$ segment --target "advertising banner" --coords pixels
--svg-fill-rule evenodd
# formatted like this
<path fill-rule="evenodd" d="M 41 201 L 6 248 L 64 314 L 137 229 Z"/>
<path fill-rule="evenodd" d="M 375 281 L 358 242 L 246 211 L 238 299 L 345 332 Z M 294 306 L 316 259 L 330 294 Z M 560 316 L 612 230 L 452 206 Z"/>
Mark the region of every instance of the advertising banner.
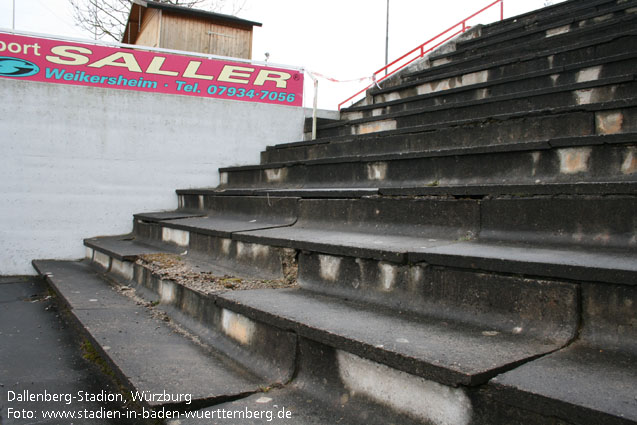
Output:
<path fill-rule="evenodd" d="M 42 82 L 194 96 L 294 106 L 302 106 L 303 86 L 303 71 L 255 65 L 247 63 L 178 54 L 139 50 L 126 47 L 113 47 L 72 42 L 0 32 L 0 77 Z"/>

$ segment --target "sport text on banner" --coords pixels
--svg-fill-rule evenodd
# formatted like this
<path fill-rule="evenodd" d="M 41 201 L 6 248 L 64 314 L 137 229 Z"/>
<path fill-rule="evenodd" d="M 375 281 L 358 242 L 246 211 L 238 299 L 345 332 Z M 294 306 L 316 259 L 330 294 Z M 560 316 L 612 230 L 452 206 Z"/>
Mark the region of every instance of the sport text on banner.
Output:
<path fill-rule="evenodd" d="M 151 51 L 135 50 L 131 48 L 102 46 L 12 34 L 0 32 L 0 77 L 34 81 L 161 93 L 186 95 L 295 106 L 302 106 L 303 86 L 303 71 L 253 65 L 247 63 Z"/>

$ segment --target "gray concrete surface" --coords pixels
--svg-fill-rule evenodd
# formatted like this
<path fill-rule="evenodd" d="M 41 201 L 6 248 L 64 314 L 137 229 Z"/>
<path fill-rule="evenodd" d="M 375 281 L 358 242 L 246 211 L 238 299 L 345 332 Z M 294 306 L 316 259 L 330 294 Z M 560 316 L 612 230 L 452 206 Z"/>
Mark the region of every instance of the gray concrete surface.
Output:
<path fill-rule="evenodd" d="M 126 412 L 123 402 L 89 401 L 101 394 L 121 394 L 111 379 L 100 370 L 98 365 L 84 358 L 77 332 L 67 322 L 64 313 L 58 310 L 56 301 L 43 281 L 36 278 L 22 278 L 0 277 L 0 425 L 25 424 L 103 424 L 110 425 L 132 423 L 128 420 L 103 418 L 74 420 L 44 419 L 42 411 L 90 412 L 95 415 L 108 412 Z M 42 397 L 63 394 L 63 401 L 19 401 L 26 392 L 27 396 Z M 33 412 L 33 419 L 21 417 L 31 415 L 25 411 Z M 67 404 L 67 395 L 73 396 L 71 403 Z"/>

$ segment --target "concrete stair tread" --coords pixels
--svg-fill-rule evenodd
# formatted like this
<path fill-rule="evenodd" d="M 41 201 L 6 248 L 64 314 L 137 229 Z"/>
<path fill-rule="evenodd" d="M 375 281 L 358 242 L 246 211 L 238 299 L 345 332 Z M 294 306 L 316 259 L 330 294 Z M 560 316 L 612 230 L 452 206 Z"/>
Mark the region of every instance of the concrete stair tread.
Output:
<path fill-rule="evenodd" d="M 633 285 L 637 283 L 637 253 L 633 251 L 607 249 L 605 250 L 598 247 L 583 248 L 575 246 L 546 246 L 500 241 L 477 240 L 457 243 L 425 249 L 409 254 L 409 260 L 415 262 L 423 261 L 431 264 L 512 273 L 592 281 L 627 284 Z"/>
<path fill-rule="evenodd" d="M 168 211 L 150 212 L 134 214 L 134 218 L 143 220 L 152 221 L 159 221 L 179 219 L 194 217 L 199 217 L 205 215 L 202 211 L 195 211 L 175 210 L 173 211 Z"/>
<path fill-rule="evenodd" d="M 549 31 L 591 20 L 597 25 L 606 23 L 607 20 L 599 20 L 595 18 L 604 17 L 613 14 L 608 20 L 619 20 L 625 17 L 624 11 L 630 8 L 630 3 L 617 6 L 578 15 L 565 14 L 549 23 L 544 20 L 536 20 L 533 25 L 513 31 L 502 32 L 498 34 L 489 34 L 471 39 L 466 43 L 462 40 L 456 44 L 456 51 L 432 55 L 431 59 L 436 60 L 441 58 L 450 57 L 466 52 L 470 52 L 487 49 L 495 45 L 499 49 L 502 45 L 513 44 L 524 44 L 535 41 L 540 41 L 546 37 L 547 31 Z M 570 33 L 577 30 L 586 30 L 590 25 L 577 25 L 568 32 L 555 34 L 552 37 Z M 538 33 L 543 37 L 539 39 L 528 38 Z M 616 15 L 615 12 L 621 12 Z"/>
<path fill-rule="evenodd" d="M 519 141 L 512 143 L 505 143 L 486 145 L 452 147 L 446 148 L 423 148 L 419 150 L 402 150 L 398 152 L 375 152 L 371 149 L 367 152 L 356 154 L 345 154 L 338 156 L 331 156 L 315 157 L 311 159 L 301 158 L 284 162 L 271 162 L 263 164 L 238 168 L 224 168 L 223 171 L 244 170 L 253 170 L 273 168 L 302 164 L 312 165 L 319 164 L 331 164 L 345 162 L 366 162 L 395 160 L 464 155 L 474 155 L 501 152 L 544 150 L 555 148 L 562 148 L 608 144 L 629 144 L 637 141 L 637 133 L 629 132 L 623 134 L 609 135 L 596 135 L 576 137 L 569 137 L 540 140 Z M 362 150 L 356 143 L 364 143 L 364 139 L 355 139 L 350 142 L 336 142 L 340 143 L 352 143 L 349 151 Z"/>
<path fill-rule="evenodd" d="M 378 194 L 378 188 L 334 187 L 336 188 L 320 187 L 313 188 L 301 187 L 277 189 L 262 188 L 232 189 L 211 191 L 207 189 L 197 189 L 177 190 L 178 195 L 226 196 L 263 196 L 310 198 L 356 198 Z"/>
<path fill-rule="evenodd" d="M 443 78 L 432 78 L 402 84 L 375 96 L 385 93 L 398 93 L 399 99 L 382 97 L 373 104 L 362 106 L 344 112 L 344 117 L 350 120 L 349 113 L 367 111 L 367 115 L 378 115 L 375 111 L 382 111 L 386 113 L 437 104 L 452 107 L 456 105 L 463 106 L 472 98 L 484 97 L 488 92 L 489 96 L 484 98 L 484 105 L 491 101 L 506 100 L 506 96 L 513 98 L 525 95 L 524 88 L 533 87 L 537 94 L 542 90 L 554 90 L 558 87 L 571 87 L 578 90 L 578 86 L 572 83 L 578 79 L 578 74 L 586 69 L 602 67 L 606 78 L 621 76 L 622 68 L 631 68 L 637 54 L 633 52 L 627 52 L 600 59 L 595 59 L 574 64 L 510 75 L 512 71 L 505 72 L 506 66 L 496 66 L 471 73 Z M 501 77 L 493 77 L 486 80 L 471 81 L 471 77 L 475 77 L 477 72 L 484 79 L 486 73 L 505 74 Z M 420 86 L 427 87 L 432 92 L 416 95 L 409 95 L 412 90 L 420 90 Z M 444 84 L 452 84 L 456 87 L 445 88 Z M 549 60 L 541 57 L 537 62 Z M 589 89 L 590 83 L 582 88 Z M 613 81 L 627 81 L 621 78 Z M 533 67 L 528 62 L 527 67 Z M 464 82 L 465 76 L 469 81 Z"/>
<path fill-rule="evenodd" d="M 490 58 L 495 61 L 507 57 L 523 57 L 524 53 L 518 53 L 531 51 L 535 54 L 542 54 L 548 50 L 557 53 L 566 49 L 570 49 L 575 45 L 586 45 L 592 42 L 586 38 L 590 33 L 610 28 L 611 36 L 616 35 L 618 30 L 624 33 L 629 32 L 636 16 L 626 15 L 592 25 L 577 28 L 553 37 L 537 39 L 501 47 L 499 43 L 495 43 L 495 49 L 491 49 L 487 46 L 487 51 L 480 51 L 474 52 L 472 48 L 462 49 L 437 58 L 432 58 L 432 61 L 443 58 L 450 61 L 445 63 L 406 75 L 411 77 L 435 74 L 442 70 L 452 69 L 481 61 Z M 557 44 L 546 49 L 546 44 L 550 44 L 551 41 Z M 604 35 L 597 35 L 594 39 L 600 39 Z"/>
<path fill-rule="evenodd" d="M 603 135 L 583 136 L 578 138 L 570 137 L 564 139 L 522 141 L 516 143 L 461 147 L 412 151 L 380 154 L 370 153 L 362 155 L 347 155 L 326 157 L 314 159 L 303 159 L 281 162 L 220 168 L 220 172 L 245 171 L 250 171 L 288 167 L 298 165 L 325 165 L 349 162 L 369 162 L 436 157 L 485 154 L 503 152 L 546 150 L 554 148 L 561 148 L 587 146 L 603 144 L 630 144 L 637 140 L 637 132 L 615 135 Z M 257 190 L 267 190 L 265 189 L 253 189 Z"/>
<path fill-rule="evenodd" d="M 220 168 L 220 172 L 247 171 L 263 170 L 304 165 L 326 165 L 342 163 L 351 163 L 372 162 L 447 156 L 468 155 L 489 153 L 544 149 L 550 149 L 551 147 L 548 141 L 531 141 L 512 144 L 468 147 L 402 152 L 379 154 L 332 156 L 314 159 L 303 159 L 254 165 L 236 166 L 224 168 Z"/>
<path fill-rule="evenodd" d="M 135 261 L 141 255 L 165 253 L 171 253 L 176 254 L 184 251 L 176 247 L 168 246 L 158 246 L 146 240 L 142 239 L 130 234 L 124 235 L 95 237 L 84 239 L 84 246 L 97 250 L 121 261 Z"/>
<path fill-rule="evenodd" d="M 412 87 L 427 82 L 442 79 L 456 77 L 463 74 L 487 70 L 509 65 L 522 61 L 531 61 L 540 58 L 548 57 L 600 44 L 604 44 L 619 39 L 637 34 L 633 29 L 620 33 L 598 37 L 586 41 L 577 40 L 573 43 L 557 47 L 496 60 L 487 61 L 489 60 L 478 61 L 474 58 L 460 59 L 452 63 L 456 66 L 442 65 L 433 68 L 429 68 L 404 75 L 405 82 L 389 87 L 378 89 L 377 88 L 371 89 L 374 95 L 386 93 L 397 90 Z M 579 66 L 578 63 L 574 63 L 554 68 L 556 72 L 572 69 Z M 358 110 L 357 105 L 351 109 L 344 109 L 348 111 Z M 462 64 L 462 62 L 468 62 L 468 64 Z M 596 61 L 594 58 L 589 61 Z M 446 67 L 450 70 L 445 71 Z"/>
<path fill-rule="evenodd" d="M 335 129 L 359 124 L 375 122 L 422 114 L 433 113 L 445 110 L 458 114 L 463 110 L 468 111 L 474 108 L 482 109 L 499 106 L 524 100 L 523 107 L 527 109 L 512 110 L 508 107 L 507 115 L 521 112 L 530 113 L 529 108 L 545 110 L 549 109 L 566 111 L 571 110 L 576 110 L 582 106 L 589 108 L 601 102 L 592 102 L 584 104 L 579 104 L 573 99 L 569 105 L 536 106 L 529 100 L 535 97 L 544 97 L 548 95 L 571 92 L 621 84 L 631 84 L 634 80 L 634 75 L 627 74 L 619 76 L 572 84 L 528 90 L 524 90 L 519 92 L 488 97 L 484 99 L 459 101 L 446 104 L 411 108 L 401 111 L 388 113 L 345 121 L 343 120 L 333 124 L 325 125 L 321 130 Z M 451 120 L 458 120 L 469 119 L 462 116 L 458 117 L 454 116 Z M 382 109 L 382 103 L 377 106 Z M 491 115 L 498 114 L 492 111 Z M 439 121 L 438 125 L 444 123 Z"/>
<path fill-rule="evenodd" d="M 237 240 L 268 245 L 280 246 L 335 255 L 341 255 L 397 262 L 424 262 L 437 265 L 572 279 L 582 279 L 614 283 L 635 284 L 637 280 L 637 254 L 633 252 L 606 250 L 595 247 L 584 249 L 573 246 L 557 246 L 483 240 L 468 241 L 400 235 L 314 228 L 289 227 L 284 229 L 275 229 L 235 234 Z"/>
<path fill-rule="evenodd" d="M 495 45 L 499 48 L 503 45 L 510 44 L 518 45 L 541 40 L 547 38 L 547 32 L 553 30 L 569 26 L 569 32 L 553 34 L 551 37 L 557 37 L 561 35 L 567 35 L 571 32 L 576 31 L 588 32 L 591 26 L 598 25 L 603 27 L 610 21 L 621 21 L 628 14 L 624 12 L 631 7 L 630 1 L 616 6 L 574 16 L 570 14 L 565 14 L 564 17 L 552 22 L 543 22 L 543 20 L 538 20 L 533 25 L 517 31 L 510 31 L 509 33 L 491 34 L 474 38 L 467 43 L 463 43 L 463 39 L 458 43 L 454 52 L 445 53 L 433 56 L 432 61 L 444 57 L 452 57 L 463 52 L 472 52 L 478 50 L 483 50 Z M 539 33 L 542 38 L 528 38 Z M 585 21 L 589 21 L 588 26 Z"/>
<path fill-rule="evenodd" d="M 280 218 L 278 221 L 273 218 L 267 219 L 260 219 L 248 217 L 241 219 L 240 215 L 235 219 L 228 217 L 205 217 L 196 217 L 163 221 L 162 225 L 167 228 L 171 228 L 222 237 L 230 237 L 234 232 L 251 231 L 265 229 L 286 227 L 295 224 L 296 218 Z"/>
<path fill-rule="evenodd" d="M 347 144 L 352 143 L 352 150 L 358 150 L 358 154 L 346 151 L 342 154 L 323 154 L 314 158 L 299 158 L 294 160 L 274 161 L 261 164 L 219 168 L 220 172 L 272 168 L 277 168 L 292 164 L 318 164 L 336 161 L 363 162 L 370 160 L 396 159 L 414 157 L 421 155 L 436 156 L 482 153 L 488 153 L 492 151 L 505 151 L 543 148 L 578 146 L 589 144 L 612 143 L 629 143 L 635 140 L 635 133 L 630 128 L 619 134 L 602 134 L 575 136 L 567 133 L 560 137 L 543 138 L 536 140 L 519 140 L 508 143 L 494 144 L 484 141 L 476 145 L 464 145 L 445 148 L 438 146 L 416 150 L 403 147 L 397 151 L 383 149 L 378 152 L 368 150 L 363 146 L 353 145 L 357 143 L 363 145 L 367 142 L 378 143 L 383 138 L 393 139 L 407 137 L 435 138 L 438 132 L 457 131 L 458 126 L 479 127 L 483 140 L 492 126 L 494 131 L 499 131 L 498 127 L 509 122 L 513 124 L 519 120 L 524 119 L 530 122 L 558 117 L 568 119 L 571 115 L 575 120 L 583 112 L 595 112 L 634 107 L 634 99 L 600 104 L 583 105 L 574 110 L 566 108 L 526 111 L 526 113 L 512 112 L 504 113 L 488 117 L 479 117 L 454 121 L 447 121 L 435 124 L 428 123 L 375 133 L 333 137 L 321 145 L 325 146 L 342 144 L 340 151 Z M 313 148 L 312 144 L 307 141 L 281 145 L 278 149 Z M 319 147 L 319 152 L 324 152 L 326 147 Z"/>
<path fill-rule="evenodd" d="M 250 189 L 251 196 L 289 196 L 303 198 L 358 198 L 366 196 L 382 195 L 387 196 L 458 196 L 513 195 L 517 196 L 534 195 L 549 195 L 572 194 L 576 195 L 597 194 L 637 194 L 637 182 L 630 181 L 620 182 L 614 181 L 605 182 L 548 183 L 524 184 L 466 184 L 462 185 L 444 184 L 437 184 L 426 186 L 413 186 L 365 188 L 331 187 L 301 188 L 269 189 Z M 190 188 L 186 194 L 210 196 L 227 196 L 222 194 L 214 193 L 200 192 Z"/>
<path fill-rule="evenodd" d="M 33 265 L 48 281 L 67 303 L 73 315 L 104 355 L 115 367 L 117 373 L 135 390 L 153 393 L 192 394 L 193 405 L 205 405 L 211 402 L 258 391 L 260 387 L 268 383 L 238 367 L 233 361 L 201 347 L 173 330 L 164 322 L 150 315 L 148 311 L 133 300 L 115 291 L 87 264 L 83 262 L 36 260 Z M 148 406 L 159 406 L 167 403 L 157 400 L 147 402 Z M 168 403 L 186 406 L 184 401 L 177 403 Z"/>
<path fill-rule="evenodd" d="M 580 10 L 611 4 L 616 4 L 616 0 L 599 0 L 594 2 L 590 1 L 583 5 L 577 2 L 572 2 L 565 4 L 559 4 L 532 11 L 488 24 L 482 27 L 481 35 L 474 40 L 479 45 L 480 41 L 495 38 L 503 34 L 520 31 L 528 27 L 555 21 L 562 20 L 566 17 L 572 21 L 575 14 L 579 17 L 592 17 L 597 16 L 597 11 L 581 14 Z M 474 39 L 459 41 L 457 45 L 466 46 L 473 44 Z M 622 9 L 625 7 L 616 7 L 611 6 L 609 10 Z"/>
<path fill-rule="evenodd" d="M 333 254 L 392 261 L 400 263 L 406 261 L 408 253 L 420 249 L 452 244 L 454 240 L 433 238 L 427 239 L 396 234 L 369 233 L 353 231 L 349 231 L 345 229 L 307 228 L 292 227 L 284 229 L 269 229 L 246 233 L 238 233 L 235 239 L 244 241 L 270 245 L 289 247 L 304 250 Z"/>
<path fill-rule="evenodd" d="M 235 292 L 220 295 L 219 302 L 226 302 L 229 307 L 244 314 L 277 326 L 294 329 L 299 335 L 380 363 L 448 385 L 478 385 L 510 367 L 538 355 L 553 351 L 566 342 L 542 340 L 520 334 L 495 332 L 490 328 L 430 318 L 408 316 L 396 311 L 384 311 L 377 307 L 359 305 L 335 298 L 301 290 L 262 290 Z"/>
<path fill-rule="evenodd" d="M 359 198 L 365 196 L 369 196 L 378 194 L 379 188 L 350 188 L 346 187 L 326 188 L 316 187 L 318 188 L 301 188 L 279 189 L 263 189 L 255 191 L 257 195 L 266 196 L 272 195 L 275 196 L 292 196 L 304 198 Z"/>
<path fill-rule="evenodd" d="M 580 424 L 634 424 L 637 420 L 637 370 L 634 366 L 637 362 L 637 356 L 633 353 L 609 350 L 579 342 L 556 352 L 521 366 L 497 377 L 488 385 L 494 389 L 494 396 L 502 399 L 506 402 L 516 404 L 522 403 L 527 409 L 540 411 L 545 415 L 558 417 Z"/>

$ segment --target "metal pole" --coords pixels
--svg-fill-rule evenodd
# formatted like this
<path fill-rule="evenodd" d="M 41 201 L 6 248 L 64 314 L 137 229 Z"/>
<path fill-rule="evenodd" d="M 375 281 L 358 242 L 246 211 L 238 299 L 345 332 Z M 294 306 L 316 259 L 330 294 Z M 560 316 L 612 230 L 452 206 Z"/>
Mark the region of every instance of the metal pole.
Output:
<path fill-rule="evenodd" d="M 318 86 L 318 79 L 314 77 L 313 76 L 314 88 L 313 113 L 312 120 L 312 140 L 316 140 L 317 126 L 317 108 Z"/>
<path fill-rule="evenodd" d="M 13 13 L 12 22 L 12 30 L 16 31 L 15 30 L 15 0 L 13 0 L 13 6 L 12 15 Z"/>
<path fill-rule="evenodd" d="M 389 27 L 389 0 L 387 0 L 386 13 L 386 36 L 385 57 L 385 66 L 389 65 L 388 64 L 388 47 Z M 387 75 L 388 71 L 387 67 L 386 69 L 385 67 L 385 75 Z"/>

